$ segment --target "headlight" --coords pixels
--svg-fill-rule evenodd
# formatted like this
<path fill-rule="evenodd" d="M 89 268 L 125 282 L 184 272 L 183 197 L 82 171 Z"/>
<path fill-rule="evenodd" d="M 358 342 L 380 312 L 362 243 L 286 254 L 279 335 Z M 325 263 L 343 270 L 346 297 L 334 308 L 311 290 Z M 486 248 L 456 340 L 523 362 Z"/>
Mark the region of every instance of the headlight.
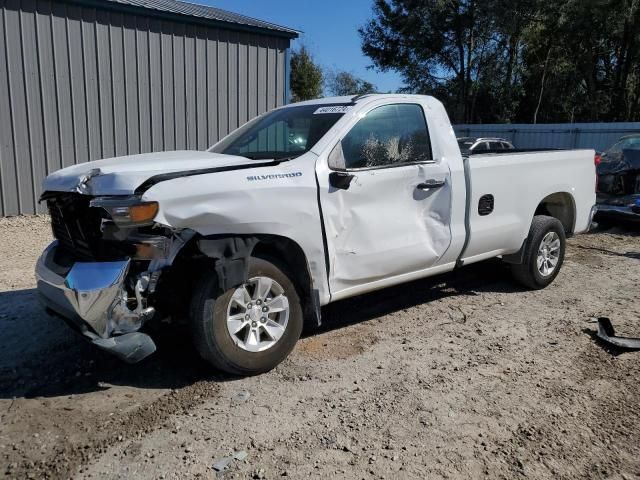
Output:
<path fill-rule="evenodd" d="M 145 202 L 135 195 L 131 197 L 97 197 L 90 202 L 90 207 L 101 207 L 108 213 L 113 221 L 120 227 L 143 226 L 153 224 L 154 219 L 157 214 L 159 207 L 157 202 Z"/>

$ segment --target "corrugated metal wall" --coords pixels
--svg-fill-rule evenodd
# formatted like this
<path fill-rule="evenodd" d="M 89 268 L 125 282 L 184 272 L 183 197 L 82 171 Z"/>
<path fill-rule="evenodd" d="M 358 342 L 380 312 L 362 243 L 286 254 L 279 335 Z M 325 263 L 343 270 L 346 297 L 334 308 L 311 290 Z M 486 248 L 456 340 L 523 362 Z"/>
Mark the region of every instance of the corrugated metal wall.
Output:
<path fill-rule="evenodd" d="M 41 211 L 37 204 L 42 179 L 49 173 L 63 167 L 90 160 L 143 152 L 180 149 L 205 149 L 222 136 L 255 116 L 285 102 L 285 57 L 289 39 L 241 32 L 87 7 L 48 0 L 0 0 L 0 216 Z"/>
<path fill-rule="evenodd" d="M 518 148 L 558 148 L 562 149 L 591 148 L 602 151 L 608 148 L 622 136 L 634 133 L 640 133 L 640 122 L 630 123 L 590 123 L 568 124 L 510 124 L 488 125 L 455 125 L 454 129 L 458 137 L 466 136 L 477 137 L 500 137 L 510 140 Z"/>

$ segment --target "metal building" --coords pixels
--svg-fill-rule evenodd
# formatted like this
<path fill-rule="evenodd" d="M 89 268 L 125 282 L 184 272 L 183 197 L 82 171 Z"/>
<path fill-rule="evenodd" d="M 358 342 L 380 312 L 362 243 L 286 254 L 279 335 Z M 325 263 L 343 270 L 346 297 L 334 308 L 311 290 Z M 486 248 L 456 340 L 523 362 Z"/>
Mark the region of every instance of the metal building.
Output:
<path fill-rule="evenodd" d="M 217 9 L 170 0 L 0 0 L 0 216 L 35 213 L 42 210 L 37 204 L 42 178 L 59 168 L 90 160 L 144 152 L 180 149 L 205 149 L 219 138 L 258 114 L 285 103 L 288 95 L 288 47 L 298 31 Z"/>

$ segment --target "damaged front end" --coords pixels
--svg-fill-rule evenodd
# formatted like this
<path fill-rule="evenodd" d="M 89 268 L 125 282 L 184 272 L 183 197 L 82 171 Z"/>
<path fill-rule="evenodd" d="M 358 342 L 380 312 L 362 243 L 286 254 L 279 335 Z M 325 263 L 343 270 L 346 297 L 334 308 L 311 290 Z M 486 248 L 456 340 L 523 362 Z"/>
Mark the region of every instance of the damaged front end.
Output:
<path fill-rule="evenodd" d="M 47 308 L 65 318 L 68 323 L 98 347 L 109 352 L 130 363 L 138 362 L 155 351 L 155 344 L 149 336 L 138 330 L 157 313 L 153 300 L 162 269 L 170 265 L 180 250 L 193 235 L 190 231 L 175 231 L 152 223 L 158 207 L 151 202 L 142 202 L 138 197 L 93 197 L 77 193 L 52 193 L 44 194 L 51 216 L 53 233 L 56 239 L 43 253 L 35 266 L 39 294 Z"/>

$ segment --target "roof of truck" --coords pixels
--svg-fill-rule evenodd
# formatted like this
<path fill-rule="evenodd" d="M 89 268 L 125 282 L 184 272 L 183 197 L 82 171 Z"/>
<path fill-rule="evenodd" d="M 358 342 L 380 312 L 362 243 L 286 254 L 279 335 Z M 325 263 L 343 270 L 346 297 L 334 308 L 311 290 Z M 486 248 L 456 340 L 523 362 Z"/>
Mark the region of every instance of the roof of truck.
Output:
<path fill-rule="evenodd" d="M 382 94 L 374 93 L 372 94 L 356 95 L 342 96 L 326 97 L 303 101 L 288 105 L 289 106 L 315 105 L 318 104 L 339 104 L 343 103 L 348 104 L 353 103 L 357 103 L 364 100 L 368 100 L 374 98 L 378 99 L 385 98 L 406 98 L 410 99 L 412 98 L 417 99 L 434 98 L 426 95 L 406 94 Z"/>

